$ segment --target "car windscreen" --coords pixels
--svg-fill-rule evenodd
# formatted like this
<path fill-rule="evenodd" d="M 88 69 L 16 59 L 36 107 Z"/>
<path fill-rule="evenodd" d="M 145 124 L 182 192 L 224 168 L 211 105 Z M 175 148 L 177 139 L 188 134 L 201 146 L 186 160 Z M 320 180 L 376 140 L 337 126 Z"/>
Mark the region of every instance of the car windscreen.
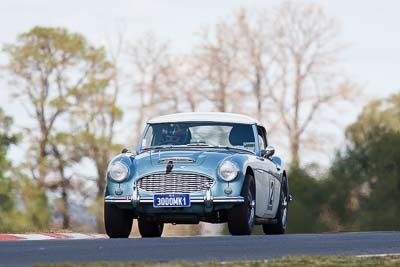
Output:
<path fill-rule="evenodd" d="M 220 147 L 231 147 L 249 150 L 254 152 L 255 146 L 255 140 L 252 126 L 247 124 L 225 123 L 201 122 L 181 122 L 177 123 L 164 123 L 150 124 L 142 141 L 142 149 L 150 147 L 154 147 L 167 145 L 197 147 L 205 146 Z"/>

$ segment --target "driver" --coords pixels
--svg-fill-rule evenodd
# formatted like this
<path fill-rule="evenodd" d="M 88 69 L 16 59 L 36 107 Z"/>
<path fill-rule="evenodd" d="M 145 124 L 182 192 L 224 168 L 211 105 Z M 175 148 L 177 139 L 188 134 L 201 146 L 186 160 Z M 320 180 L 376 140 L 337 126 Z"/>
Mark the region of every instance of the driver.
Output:
<path fill-rule="evenodd" d="M 186 127 L 182 127 L 182 125 L 176 124 L 169 124 L 168 127 L 165 127 L 162 129 L 163 143 L 168 144 L 172 144 L 181 145 L 186 144 L 190 141 L 188 140 L 190 136 L 189 129 Z"/>

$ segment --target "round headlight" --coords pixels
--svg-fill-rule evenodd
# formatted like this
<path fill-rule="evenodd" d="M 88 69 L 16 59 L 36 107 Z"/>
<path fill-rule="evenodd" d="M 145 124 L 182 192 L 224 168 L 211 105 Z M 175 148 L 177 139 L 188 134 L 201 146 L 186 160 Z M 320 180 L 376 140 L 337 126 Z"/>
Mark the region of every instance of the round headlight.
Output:
<path fill-rule="evenodd" d="M 116 162 L 112 164 L 109 169 L 109 176 L 114 180 L 118 182 L 120 182 L 127 178 L 129 174 L 129 170 L 127 166 L 121 162 Z"/>
<path fill-rule="evenodd" d="M 226 160 L 228 161 L 225 161 L 221 164 L 220 164 L 218 172 L 220 177 L 224 180 L 228 182 L 233 180 L 237 177 L 239 170 L 238 166 L 234 163 L 232 161 Z"/>

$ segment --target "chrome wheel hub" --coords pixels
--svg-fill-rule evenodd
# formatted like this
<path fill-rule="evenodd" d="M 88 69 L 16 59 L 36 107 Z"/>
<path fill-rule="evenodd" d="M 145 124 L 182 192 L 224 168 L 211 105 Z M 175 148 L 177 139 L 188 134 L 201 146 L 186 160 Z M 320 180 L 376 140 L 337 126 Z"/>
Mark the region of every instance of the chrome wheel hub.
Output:
<path fill-rule="evenodd" d="M 250 226 L 253 225 L 255 213 L 255 200 L 250 200 L 252 201 L 249 201 L 250 214 L 248 223 L 249 223 Z"/>
<path fill-rule="evenodd" d="M 283 199 L 282 206 L 282 225 L 286 225 L 287 217 L 287 207 L 288 205 L 286 195 Z"/>

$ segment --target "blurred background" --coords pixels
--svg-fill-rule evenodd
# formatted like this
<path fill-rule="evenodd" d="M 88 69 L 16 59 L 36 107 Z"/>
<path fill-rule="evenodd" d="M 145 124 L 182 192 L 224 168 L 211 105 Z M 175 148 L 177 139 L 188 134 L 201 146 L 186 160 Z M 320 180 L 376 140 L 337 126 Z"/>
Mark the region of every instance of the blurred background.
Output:
<path fill-rule="evenodd" d="M 267 127 L 269 141 L 286 163 L 289 174 L 290 191 L 295 198 L 290 207 L 288 231 L 292 233 L 343 231 L 400 230 L 400 204 L 400 77 L 399 73 L 400 51 L 398 1 L 246 1 L 232 0 L 210 1 L 157 0 L 151 1 L 96 1 L 4 0 L 0 12 L 0 154 L 0 232 L 74 231 L 103 233 L 102 202 L 108 161 L 124 147 L 134 150 L 145 123 L 150 117 L 177 112 L 208 111 L 234 112 L 255 117 Z M 167 226 L 166 235 L 205 235 L 225 233 L 224 226 L 203 225 L 197 226 Z M 138 235 L 135 226 L 132 235 Z"/>

